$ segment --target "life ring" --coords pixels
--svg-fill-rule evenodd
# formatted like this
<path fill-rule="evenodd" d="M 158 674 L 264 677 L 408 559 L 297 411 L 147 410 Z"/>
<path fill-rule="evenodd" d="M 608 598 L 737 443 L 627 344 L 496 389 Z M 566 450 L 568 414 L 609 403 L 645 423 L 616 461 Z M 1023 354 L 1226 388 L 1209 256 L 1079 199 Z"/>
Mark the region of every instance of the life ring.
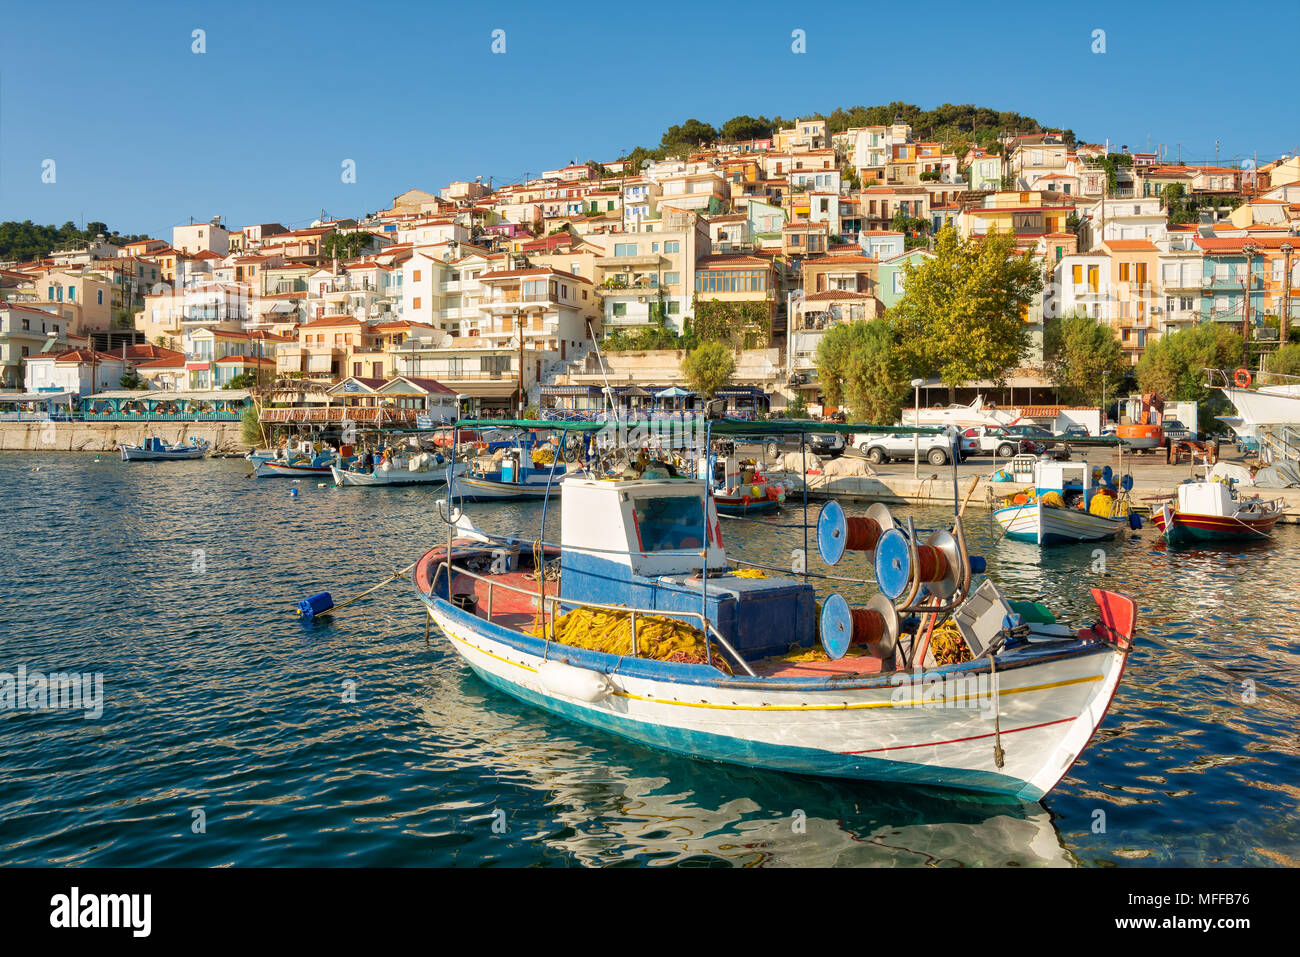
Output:
<path fill-rule="evenodd" d="M 1237 386 L 1244 389 L 1249 387 L 1252 381 L 1252 376 L 1250 372 L 1247 368 L 1243 367 L 1236 370 L 1234 380 Z"/>

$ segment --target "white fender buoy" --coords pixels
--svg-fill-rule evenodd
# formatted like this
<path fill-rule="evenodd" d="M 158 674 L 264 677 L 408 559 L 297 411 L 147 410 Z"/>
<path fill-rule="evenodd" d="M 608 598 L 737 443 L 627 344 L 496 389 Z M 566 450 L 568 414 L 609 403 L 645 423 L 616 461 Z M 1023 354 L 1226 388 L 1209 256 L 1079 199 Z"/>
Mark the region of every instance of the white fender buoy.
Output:
<path fill-rule="evenodd" d="M 538 674 L 544 688 L 550 693 L 577 700 L 589 702 L 596 702 L 608 697 L 613 688 L 608 676 L 602 673 L 556 661 L 547 661 L 539 668 Z"/>

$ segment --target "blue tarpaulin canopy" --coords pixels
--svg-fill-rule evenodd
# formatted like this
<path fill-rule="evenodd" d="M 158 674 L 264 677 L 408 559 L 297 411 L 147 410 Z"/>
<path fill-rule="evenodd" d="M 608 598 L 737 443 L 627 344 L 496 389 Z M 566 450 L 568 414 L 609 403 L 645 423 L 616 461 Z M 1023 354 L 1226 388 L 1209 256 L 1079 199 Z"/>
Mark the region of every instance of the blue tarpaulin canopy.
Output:
<path fill-rule="evenodd" d="M 680 398 L 694 395 L 694 393 L 676 386 L 673 386 L 656 393 L 656 398 Z"/>

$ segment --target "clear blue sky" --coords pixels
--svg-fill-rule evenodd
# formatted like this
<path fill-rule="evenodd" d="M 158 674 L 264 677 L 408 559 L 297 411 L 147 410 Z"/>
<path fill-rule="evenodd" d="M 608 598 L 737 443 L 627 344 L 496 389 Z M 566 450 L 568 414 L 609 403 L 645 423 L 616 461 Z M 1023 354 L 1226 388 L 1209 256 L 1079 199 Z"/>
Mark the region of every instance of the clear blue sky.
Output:
<path fill-rule="evenodd" d="M 436 191 L 451 180 L 493 175 L 498 184 L 578 159 L 610 159 L 637 144 L 655 146 L 664 128 L 691 116 L 717 125 L 739 113 L 785 116 L 903 100 L 923 107 L 970 102 L 1072 128 L 1082 140 L 1141 147 L 1181 143 L 1184 160 L 1225 159 L 1258 155 L 1261 162 L 1300 147 L 1300 111 L 1280 42 L 1300 36 L 1300 4 L 1286 1 L 1244 9 L 1220 2 L 1053 4 L 941 2 L 880 5 L 686 2 L 585 4 L 384 2 L 76 3 L 9 4 L 0 29 L 0 220 L 104 221 L 116 230 L 169 237 L 173 224 L 220 215 L 233 227 L 264 220 L 299 226 L 320 215 L 354 216 L 383 207 L 410 186 Z M 806 30 L 807 53 L 791 53 L 794 29 Z M 343 160 L 356 161 L 356 184 L 340 182 Z M 492 30 L 506 31 L 506 53 L 491 53 Z M 206 30 L 206 54 L 191 53 L 194 29 Z M 56 183 L 41 183 L 44 159 L 55 160 Z M 1106 53 L 1092 53 L 1095 29 L 1105 30 Z"/>

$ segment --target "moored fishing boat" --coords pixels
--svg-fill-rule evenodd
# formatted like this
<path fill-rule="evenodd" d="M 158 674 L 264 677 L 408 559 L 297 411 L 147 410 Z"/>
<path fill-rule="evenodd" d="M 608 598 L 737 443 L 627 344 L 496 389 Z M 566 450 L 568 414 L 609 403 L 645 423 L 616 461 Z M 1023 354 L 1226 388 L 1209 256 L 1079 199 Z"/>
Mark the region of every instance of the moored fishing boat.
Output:
<path fill-rule="evenodd" d="M 295 446 L 279 449 L 272 453 L 249 453 L 246 457 L 254 467 L 253 477 L 280 477 L 303 478 L 315 476 L 331 476 L 333 467 L 337 465 L 346 465 L 353 460 L 350 448 L 345 449 L 349 454 L 345 455 L 326 445 L 304 441 Z"/>
<path fill-rule="evenodd" d="M 1115 483 L 1108 466 L 1101 474 L 1102 484 L 1096 485 L 1094 471 L 1086 462 L 1068 463 L 1040 460 L 1034 463 L 1033 486 L 1025 491 L 1006 498 L 993 514 L 1007 538 L 1042 545 L 1059 545 L 1113 538 L 1127 529 L 1140 527 L 1140 522 L 1129 510 L 1126 494 L 1131 485 L 1130 477 Z"/>
<path fill-rule="evenodd" d="M 1242 496 L 1232 482 L 1215 478 L 1198 481 L 1188 481 L 1179 486 L 1172 498 L 1152 507 L 1152 520 L 1169 544 L 1204 543 L 1266 540 L 1286 508 L 1280 500 L 1265 501 L 1256 496 L 1248 498 Z"/>
<path fill-rule="evenodd" d="M 437 485 L 447 481 L 450 466 L 458 475 L 468 468 L 468 462 L 457 462 L 454 466 L 440 453 L 421 452 L 414 455 L 381 460 L 369 466 L 358 463 L 351 467 L 333 466 L 331 472 L 337 485 L 363 487 L 392 486 L 404 486 L 420 484 Z"/>
<path fill-rule="evenodd" d="M 512 445 L 497 450 L 500 457 L 486 462 L 481 460 L 465 464 L 467 467 L 457 469 L 451 482 L 452 498 L 466 502 L 521 499 L 539 499 L 545 497 L 553 484 L 562 481 L 568 473 L 566 463 L 552 460 L 544 465 L 536 463 L 534 458 L 535 446 L 517 441 Z"/>
<path fill-rule="evenodd" d="M 882 594 L 855 610 L 839 595 L 826 596 L 819 622 L 814 620 L 817 595 L 806 570 L 778 578 L 729 560 L 708 482 L 680 477 L 616 480 L 571 475 L 562 485 L 561 542 L 502 537 L 483 534 L 461 515 L 448 525 L 448 541 L 428 551 L 414 568 L 414 588 L 434 621 L 475 673 L 492 686 L 553 713 L 663 749 L 702 758 L 794 772 L 959 788 L 1037 799 L 1054 787 L 1086 745 L 1104 716 L 1124 670 L 1136 622 L 1135 605 L 1126 597 L 1093 589 L 1100 620 L 1081 630 L 1060 626 L 1039 606 L 1005 601 L 990 581 L 972 587 L 983 562 L 968 555 L 960 521 L 925 540 L 888 520 L 836 520 L 830 502 L 818 523 L 818 550 L 833 564 L 847 551 L 872 551 Z M 816 425 L 799 430 L 865 429 L 861 426 Z"/>
<path fill-rule="evenodd" d="M 140 445 L 118 444 L 123 461 L 167 461 L 201 459 L 208 453 L 210 445 L 207 441 L 191 437 L 189 444 L 179 443 L 173 444 L 155 436 L 147 436 Z"/>
<path fill-rule="evenodd" d="M 741 515 L 777 511 L 791 490 L 784 483 L 765 474 L 754 461 L 740 463 L 734 454 L 720 456 L 711 454 L 707 459 L 701 457 L 698 478 L 710 478 L 713 483 L 712 495 L 719 513 L 726 515 Z"/>

